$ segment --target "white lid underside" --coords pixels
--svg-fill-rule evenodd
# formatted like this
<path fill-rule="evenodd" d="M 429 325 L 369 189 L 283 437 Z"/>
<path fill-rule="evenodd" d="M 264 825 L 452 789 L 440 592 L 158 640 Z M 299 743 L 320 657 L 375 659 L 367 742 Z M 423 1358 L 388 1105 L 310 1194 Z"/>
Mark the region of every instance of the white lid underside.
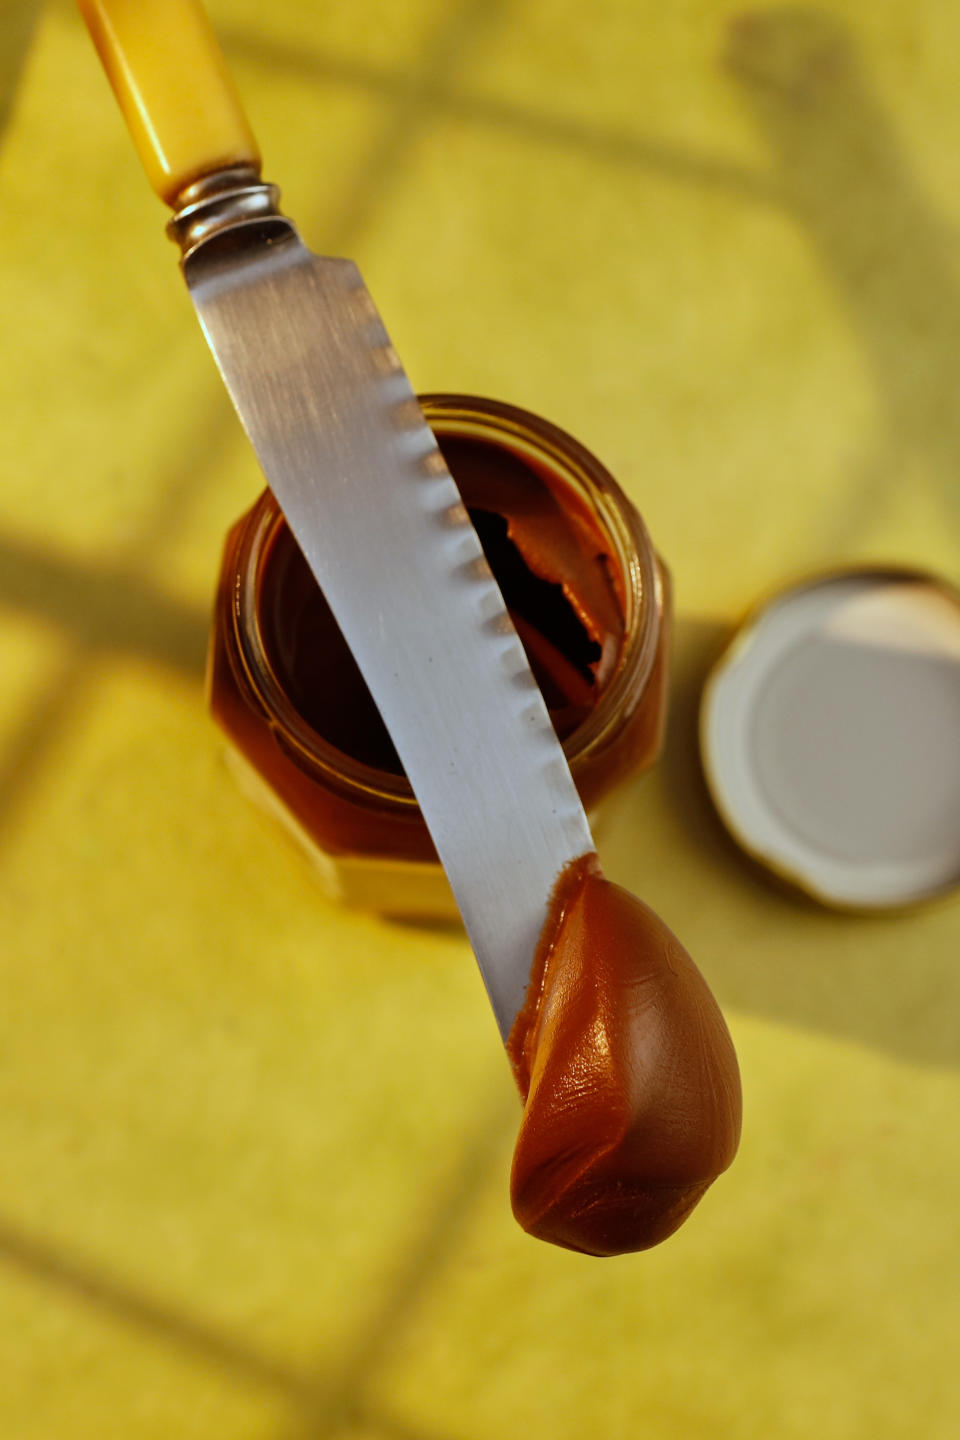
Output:
<path fill-rule="evenodd" d="M 741 635 L 714 673 L 703 700 L 702 737 L 704 765 L 719 811 L 736 839 L 761 860 L 828 903 L 869 908 L 896 907 L 929 897 L 960 883 L 960 602 L 932 581 L 886 572 L 840 575 L 790 591 L 768 607 Z"/>

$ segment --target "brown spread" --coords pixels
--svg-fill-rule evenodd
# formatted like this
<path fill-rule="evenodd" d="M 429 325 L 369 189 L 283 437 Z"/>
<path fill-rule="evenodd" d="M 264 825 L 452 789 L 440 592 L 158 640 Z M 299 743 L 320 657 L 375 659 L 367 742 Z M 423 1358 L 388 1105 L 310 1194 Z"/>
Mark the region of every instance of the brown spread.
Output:
<path fill-rule="evenodd" d="M 511 1195 L 515 1217 L 528 1233 L 570 1249 L 605 1256 L 648 1248 L 667 1237 L 679 1226 L 735 1155 L 740 1135 L 741 1097 L 738 1065 L 726 1024 L 705 981 L 675 936 L 645 904 L 604 878 L 594 855 L 569 866 L 559 880 L 535 960 L 527 1001 L 509 1036 L 508 1049 L 525 1106 L 513 1161 Z"/>
<path fill-rule="evenodd" d="M 468 509 L 561 739 L 573 731 L 593 709 L 620 655 L 624 631 L 622 583 L 606 553 L 608 547 L 594 517 L 566 491 L 562 505 L 533 465 L 499 446 L 471 438 L 441 437 L 442 450 Z M 402 765 L 360 672 L 321 591 L 286 526 L 280 526 L 273 540 L 263 577 L 260 610 L 265 647 L 271 663 L 294 707 L 319 735 L 345 753 L 377 769 L 402 775 Z"/>

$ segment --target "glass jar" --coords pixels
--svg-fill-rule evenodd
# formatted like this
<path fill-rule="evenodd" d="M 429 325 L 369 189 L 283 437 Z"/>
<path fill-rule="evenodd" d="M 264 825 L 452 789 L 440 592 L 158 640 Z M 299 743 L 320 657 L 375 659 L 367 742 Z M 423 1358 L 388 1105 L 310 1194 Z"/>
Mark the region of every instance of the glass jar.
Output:
<path fill-rule="evenodd" d="M 666 668 L 670 610 L 669 577 L 636 510 L 601 464 L 572 437 L 528 412 L 497 402 L 460 395 L 427 395 L 420 403 L 464 498 L 540 684 L 579 791 L 590 816 L 617 785 L 653 762 L 661 747 L 666 705 Z M 232 744 L 230 753 L 242 782 L 306 845 L 329 895 L 387 915 L 434 920 L 456 918 L 456 908 L 413 793 L 366 687 L 269 489 L 228 533 L 216 600 L 208 665 L 208 693 L 212 713 Z"/>

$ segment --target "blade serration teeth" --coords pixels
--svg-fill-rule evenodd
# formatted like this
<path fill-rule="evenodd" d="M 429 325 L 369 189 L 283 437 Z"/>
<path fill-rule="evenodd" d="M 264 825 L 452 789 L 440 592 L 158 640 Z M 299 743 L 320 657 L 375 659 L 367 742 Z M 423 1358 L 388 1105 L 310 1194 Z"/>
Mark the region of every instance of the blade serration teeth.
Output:
<path fill-rule="evenodd" d="M 399 401 L 392 407 L 392 417 L 396 425 L 403 429 L 413 429 L 424 425 L 422 412 L 418 403 L 414 398 L 410 397 Z"/>
<path fill-rule="evenodd" d="M 491 629 L 505 633 L 512 628 L 512 621 L 508 627 L 503 625 L 504 620 L 509 618 L 504 610 L 502 600 L 498 592 L 487 586 L 479 598 L 477 607 L 482 621 Z"/>
<path fill-rule="evenodd" d="M 509 615 L 498 602 L 495 612 L 483 621 L 484 628 L 492 635 L 505 636 L 513 635 L 514 629 L 513 623 Z"/>
<path fill-rule="evenodd" d="M 422 474 L 422 465 L 424 458 L 434 446 L 432 434 L 422 421 L 418 426 L 398 426 L 393 443 L 398 453 L 406 462 L 416 466 L 416 474 Z"/>
<path fill-rule="evenodd" d="M 373 347 L 372 356 L 375 367 L 381 375 L 390 375 L 402 369 L 401 362 L 392 344 L 387 343 Z"/>
<path fill-rule="evenodd" d="M 521 689 L 526 689 L 540 693 L 538 683 L 531 670 L 525 652 L 522 657 L 522 662 L 514 660 L 515 668 L 512 672 L 511 678 L 516 686 Z M 531 708 L 531 712 L 538 717 L 542 714 L 541 706 L 538 701 Z"/>
<path fill-rule="evenodd" d="M 470 542 L 469 547 L 465 547 L 463 552 L 464 558 L 458 569 L 463 578 L 474 581 L 480 581 L 489 582 L 493 580 L 492 572 L 486 558 L 481 552 L 478 556 L 472 536 L 468 537 Z"/>
<path fill-rule="evenodd" d="M 511 642 L 505 650 L 502 659 L 506 671 L 518 685 L 537 688 L 536 682 L 531 673 L 528 660 L 518 637 L 514 633 Z"/>
<path fill-rule="evenodd" d="M 446 463 L 439 449 L 435 446 L 423 457 L 422 464 L 423 471 L 429 476 L 445 475 L 447 471 Z"/>
<path fill-rule="evenodd" d="M 379 313 L 371 295 L 365 285 L 361 284 L 351 288 L 350 292 L 350 298 L 359 316 L 366 319 L 374 319 L 379 320 Z"/>

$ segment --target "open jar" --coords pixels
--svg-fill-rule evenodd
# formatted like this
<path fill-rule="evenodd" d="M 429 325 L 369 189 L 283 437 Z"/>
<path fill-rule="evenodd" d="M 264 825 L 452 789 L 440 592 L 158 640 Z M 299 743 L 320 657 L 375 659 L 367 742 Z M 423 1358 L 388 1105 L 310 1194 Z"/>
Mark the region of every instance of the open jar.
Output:
<path fill-rule="evenodd" d="M 571 436 L 528 412 L 498 402 L 461 395 L 427 395 L 419 403 L 460 490 L 534 671 L 584 804 L 591 815 L 618 784 L 654 762 L 661 746 L 666 706 L 666 668 L 670 610 L 669 577 L 637 512 L 603 466 Z M 240 780 L 295 833 L 315 861 L 326 892 L 343 901 L 399 918 L 454 919 L 457 910 L 414 795 L 367 687 L 269 489 L 228 533 L 222 565 L 207 665 L 210 710 L 228 738 Z"/>

